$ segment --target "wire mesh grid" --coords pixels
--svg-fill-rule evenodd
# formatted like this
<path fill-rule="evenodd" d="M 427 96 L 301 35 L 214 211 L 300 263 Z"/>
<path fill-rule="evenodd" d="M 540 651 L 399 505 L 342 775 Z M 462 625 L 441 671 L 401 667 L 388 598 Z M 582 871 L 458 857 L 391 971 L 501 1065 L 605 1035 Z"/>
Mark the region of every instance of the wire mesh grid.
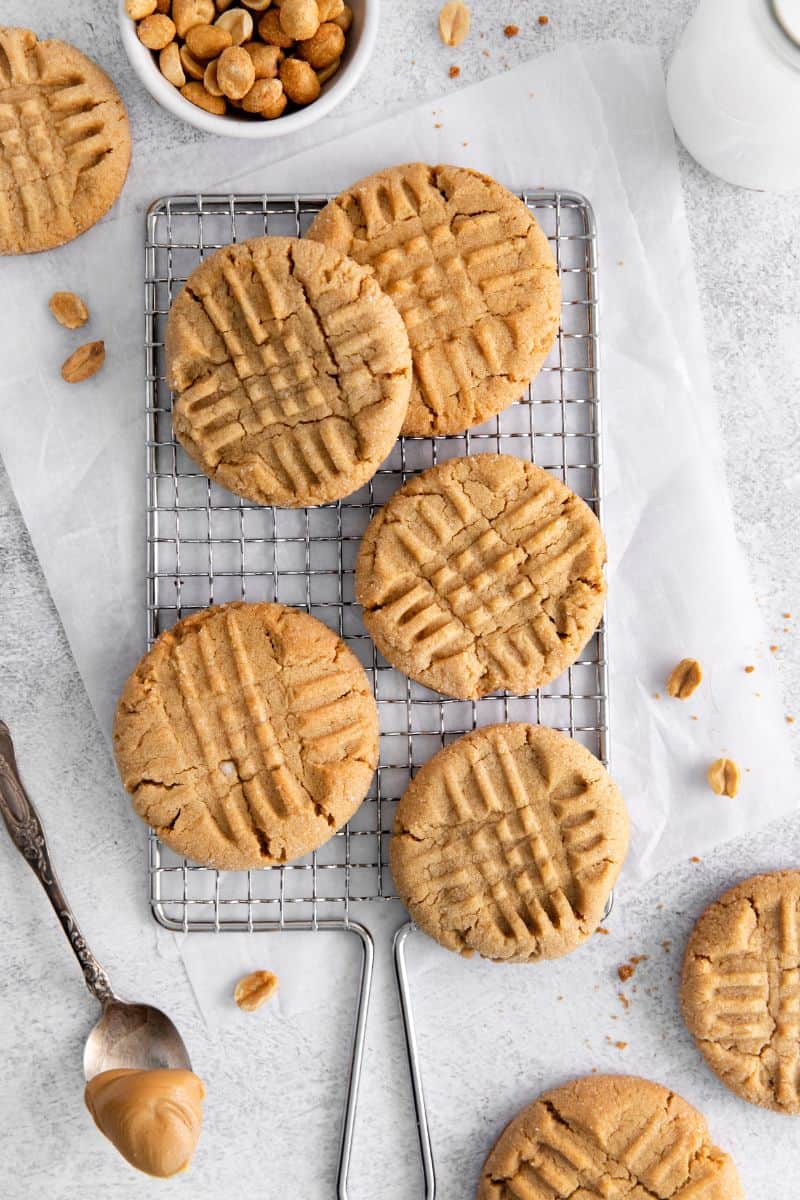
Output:
<path fill-rule="evenodd" d="M 606 634 L 602 625 L 577 662 L 555 682 L 527 696 L 496 695 L 472 702 L 447 699 L 407 679 L 384 661 L 366 633 L 354 597 L 354 566 L 360 539 L 371 517 L 411 474 L 454 456 L 493 450 L 536 462 L 568 484 L 601 516 L 601 433 L 597 378 L 598 363 L 596 234 L 589 202 L 575 192 L 536 190 L 519 194 L 545 230 L 556 255 L 563 295 L 559 336 L 544 367 L 521 400 L 499 416 L 461 436 L 401 439 L 370 484 L 338 503 L 299 511 L 262 507 L 233 496 L 203 475 L 174 440 L 171 425 L 171 396 L 165 379 L 164 334 L 169 306 L 190 272 L 204 256 L 224 245 L 264 234 L 302 236 L 328 196 L 182 195 L 157 200 L 147 215 L 145 280 L 147 435 L 147 644 L 182 617 L 217 602 L 272 600 L 303 608 L 335 630 L 358 656 L 373 684 L 381 725 L 379 765 L 368 797 L 348 825 L 317 851 L 299 862 L 248 872 L 222 872 L 189 864 L 149 835 L 150 902 L 157 919 L 170 929 L 248 931 L 349 922 L 353 903 L 395 898 L 387 863 L 388 840 L 397 803 L 414 771 L 444 745 L 476 727 L 517 719 L 547 724 L 580 740 L 606 764 L 608 757 Z"/>

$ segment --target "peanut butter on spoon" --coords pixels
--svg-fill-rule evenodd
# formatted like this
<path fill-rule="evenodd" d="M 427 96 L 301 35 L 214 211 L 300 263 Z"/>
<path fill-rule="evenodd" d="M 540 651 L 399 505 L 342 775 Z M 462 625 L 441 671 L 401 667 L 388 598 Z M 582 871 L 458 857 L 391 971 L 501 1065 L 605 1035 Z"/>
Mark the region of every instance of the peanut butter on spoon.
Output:
<path fill-rule="evenodd" d="M 88 1081 L 85 1091 L 85 1102 L 97 1126 L 129 1163 L 151 1176 L 168 1178 L 186 1169 L 195 1151 L 201 1130 L 203 1100 L 206 1094 L 203 1082 L 192 1071 L 180 1069 L 116 1069 L 102 1072 Z"/>

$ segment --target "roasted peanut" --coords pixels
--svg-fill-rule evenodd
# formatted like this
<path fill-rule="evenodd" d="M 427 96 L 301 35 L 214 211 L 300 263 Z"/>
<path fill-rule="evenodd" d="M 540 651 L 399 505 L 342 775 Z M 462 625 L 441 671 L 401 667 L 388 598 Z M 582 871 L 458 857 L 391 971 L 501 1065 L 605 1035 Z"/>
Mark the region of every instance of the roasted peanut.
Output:
<path fill-rule="evenodd" d="M 332 21 L 343 14 L 345 6 L 343 0 L 317 0 L 319 15 L 321 23 Z"/>
<path fill-rule="evenodd" d="M 273 0 L 242 0 L 242 3 L 250 10 L 256 12 L 264 12 L 269 7 Z"/>
<path fill-rule="evenodd" d="M 253 62 L 256 80 L 273 78 L 277 76 L 279 64 L 283 57 L 283 54 L 279 47 L 258 42 L 248 42 L 242 47 L 250 56 Z"/>
<path fill-rule="evenodd" d="M 126 0 L 125 7 L 128 16 L 135 21 L 139 21 L 152 14 L 157 11 L 157 0 Z"/>
<path fill-rule="evenodd" d="M 203 85 L 210 94 L 218 97 L 224 95 L 218 80 L 218 58 L 207 63 L 203 78 Z"/>
<path fill-rule="evenodd" d="M 233 100 L 240 100 L 249 92 L 255 81 L 255 69 L 252 60 L 247 52 L 240 47 L 232 47 L 224 50 L 217 62 L 217 80 L 222 91 L 229 98 Z"/>
<path fill-rule="evenodd" d="M 703 679 L 702 667 L 696 659 L 686 658 L 680 661 L 670 674 L 666 683 L 666 690 L 670 696 L 683 700 L 687 699 L 696 691 Z"/>
<path fill-rule="evenodd" d="M 320 25 L 316 33 L 309 39 L 299 42 L 297 50 L 300 57 L 306 61 L 317 70 L 322 70 L 342 55 L 345 45 L 345 36 L 342 30 L 332 22 L 327 22 Z"/>
<path fill-rule="evenodd" d="M 105 348 L 103 340 L 83 344 L 63 363 L 61 370 L 63 380 L 72 384 L 84 381 L 97 373 L 103 365 L 105 358 Z"/>
<path fill-rule="evenodd" d="M 221 15 L 214 24 L 219 27 L 225 29 L 230 33 L 233 45 L 240 46 L 252 38 L 254 25 L 252 16 L 247 10 L 240 8 L 232 8 Z"/>
<path fill-rule="evenodd" d="M 460 0 L 448 0 L 440 10 L 438 21 L 439 37 L 444 44 L 451 47 L 457 47 L 462 43 L 469 33 L 471 17 L 469 7 Z"/>
<path fill-rule="evenodd" d="M 321 86 L 324 85 L 338 70 L 341 64 L 341 59 L 337 58 L 334 62 L 330 64 L 324 69 L 317 71 L 317 75 Z"/>
<path fill-rule="evenodd" d="M 199 61 L 206 62 L 219 56 L 224 50 L 232 45 L 231 35 L 227 30 L 210 25 L 198 25 L 189 30 L 186 39 L 186 44 L 191 54 Z"/>
<path fill-rule="evenodd" d="M 140 40 L 148 49 L 157 51 L 164 48 L 173 41 L 176 33 L 176 27 L 172 20 L 164 14 L 153 13 L 138 23 L 137 28 L 137 34 Z"/>
<path fill-rule="evenodd" d="M 719 758 L 708 769 L 707 776 L 708 782 L 713 792 L 717 795 L 723 795 L 731 798 L 735 797 L 738 791 L 740 780 L 740 770 L 735 761 L 727 758 Z"/>
<path fill-rule="evenodd" d="M 216 12 L 213 0 L 173 0 L 172 9 L 172 18 L 175 23 L 178 36 L 185 39 L 189 30 L 195 26 L 212 23 Z"/>
<path fill-rule="evenodd" d="M 305 40 L 311 38 L 316 32 L 320 24 L 319 11 L 315 0 L 283 0 L 279 10 L 279 18 L 281 27 L 286 34 L 297 40 Z"/>
<path fill-rule="evenodd" d="M 341 14 L 332 18 L 333 22 L 336 24 L 347 34 L 352 24 L 353 18 L 353 10 L 345 3 Z"/>
<path fill-rule="evenodd" d="M 236 984 L 234 991 L 234 999 L 239 1008 L 247 1012 L 252 1012 L 256 1010 L 274 994 L 280 984 L 278 978 L 274 973 L 264 970 L 257 970 L 243 978 Z"/>
<path fill-rule="evenodd" d="M 298 105 L 305 105 L 312 102 L 318 98 L 320 91 L 320 83 L 313 69 L 308 63 L 296 58 L 287 58 L 280 65 L 279 75 L 285 91 L 288 98 Z"/>
<path fill-rule="evenodd" d="M 190 52 L 187 46 L 184 44 L 179 49 L 181 63 L 187 76 L 196 81 L 202 81 L 204 75 L 205 65 L 197 60 Z"/>
<path fill-rule="evenodd" d="M 242 110 L 272 118 L 281 114 L 285 108 L 287 102 L 282 83 L 277 79 L 258 79 L 242 101 Z"/>
<path fill-rule="evenodd" d="M 180 51 L 177 43 L 173 41 L 159 53 L 159 68 L 166 79 L 176 87 L 181 88 L 186 82 L 186 75 L 181 60 Z"/>
<path fill-rule="evenodd" d="M 218 12 L 220 13 L 226 10 L 231 7 L 235 0 L 216 0 L 216 7 Z"/>
<path fill-rule="evenodd" d="M 84 325 L 89 319 L 88 309 L 84 301 L 73 292 L 55 292 L 49 300 L 49 308 L 56 320 L 64 327 L 70 329 L 75 329 Z"/>
<path fill-rule="evenodd" d="M 260 36 L 265 43 L 275 45 L 285 50 L 291 48 L 294 44 L 294 38 L 284 32 L 280 24 L 278 11 L 272 8 L 259 19 L 258 30 Z"/>
<path fill-rule="evenodd" d="M 190 82 L 180 89 L 182 96 L 198 107 L 215 115 L 224 115 L 227 107 L 225 98 L 211 95 L 201 82 Z"/>

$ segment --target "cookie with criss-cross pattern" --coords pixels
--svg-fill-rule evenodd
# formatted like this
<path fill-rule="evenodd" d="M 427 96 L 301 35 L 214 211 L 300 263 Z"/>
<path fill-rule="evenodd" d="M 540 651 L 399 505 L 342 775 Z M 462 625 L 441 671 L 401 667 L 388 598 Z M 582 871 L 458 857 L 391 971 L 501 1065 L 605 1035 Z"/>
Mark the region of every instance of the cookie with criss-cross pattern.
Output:
<path fill-rule="evenodd" d="M 39 41 L 32 31 L 22 28 L 0 27 L 0 254 L 20 254 L 50 249 L 72 240 L 97 222 L 117 200 L 125 181 L 132 152 L 126 109 L 112 81 L 99 67 L 70 44 L 54 40 Z"/>
<path fill-rule="evenodd" d="M 114 749 L 121 778 L 137 812 L 172 849 L 194 861 L 222 869 L 239 870 L 273 865 L 303 856 L 329 839 L 353 814 L 367 793 L 377 763 L 378 733 L 377 708 L 367 676 L 355 656 L 328 627 L 304 612 L 273 603 L 233 603 L 200 611 L 162 634 L 131 675 L 119 700 L 114 727 Z"/>
<path fill-rule="evenodd" d="M 713 1144 L 704 1117 L 682 1098 L 661 1085 L 645 1079 L 621 1075 L 588 1075 L 546 1092 L 510 1121 L 484 1163 L 476 1200 L 600 1200 L 657 1200 L 743 1200 L 744 1194 L 736 1168 L 730 1156 Z"/>
<path fill-rule="evenodd" d="M 368 269 L 315 242 L 291 238 L 267 237 L 221 248 L 194 270 L 170 310 L 166 338 L 168 379 L 174 392 L 173 425 L 179 441 L 207 475 L 233 492 L 258 503 L 294 507 L 327 503 L 351 494 L 371 478 L 394 445 L 406 413 L 411 383 L 411 355 L 403 321 Z"/>
<path fill-rule="evenodd" d="M 788 870 L 748 878 L 723 894 L 700 916 L 689 939 L 684 959 L 681 997 L 685 1020 L 708 1064 L 731 1090 L 751 1103 L 788 1114 L 800 1115 L 800 871 Z"/>
<path fill-rule="evenodd" d="M 518 400 L 547 357 L 558 331 L 561 294 L 556 264 L 547 237 L 523 201 L 490 177 L 463 167 L 415 163 L 387 168 L 353 185 L 330 202 L 315 219 L 307 234 L 370 266 L 405 320 L 414 360 L 414 382 L 403 434 L 418 436 L 457 434 L 486 420 Z"/>
<path fill-rule="evenodd" d="M 565 955 L 587 939 L 597 927 L 627 851 L 629 834 L 627 810 L 621 795 L 602 764 L 580 743 L 547 727 L 514 723 L 477 729 L 442 749 L 420 769 L 400 801 L 390 848 L 390 862 L 398 892 L 418 926 L 444 946 L 467 956 L 475 952 L 497 961 L 528 962 Z"/>
<path fill-rule="evenodd" d="M 601 620 L 605 596 L 605 544 L 600 525 L 588 505 L 559 480 L 533 464 L 508 455 L 485 454 L 449 460 L 409 480 L 388 501 L 366 529 L 356 563 L 356 600 L 363 606 L 365 626 L 386 660 L 416 681 L 454 698 L 477 698 L 502 688 L 520 695 L 550 682 L 576 661 Z"/>

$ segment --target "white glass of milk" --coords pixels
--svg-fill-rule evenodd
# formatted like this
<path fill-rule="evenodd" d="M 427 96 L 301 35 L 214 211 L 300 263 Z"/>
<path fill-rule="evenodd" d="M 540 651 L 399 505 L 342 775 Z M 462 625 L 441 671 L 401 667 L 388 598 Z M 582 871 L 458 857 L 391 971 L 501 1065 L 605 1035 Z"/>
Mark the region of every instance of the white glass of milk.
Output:
<path fill-rule="evenodd" d="M 736 185 L 773 192 L 790 192 L 800 188 L 800 0 L 702 0 L 684 31 L 669 67 L 667 89 L 669 110 L 677 134 L 693 157 L 711 172 Z"/>

